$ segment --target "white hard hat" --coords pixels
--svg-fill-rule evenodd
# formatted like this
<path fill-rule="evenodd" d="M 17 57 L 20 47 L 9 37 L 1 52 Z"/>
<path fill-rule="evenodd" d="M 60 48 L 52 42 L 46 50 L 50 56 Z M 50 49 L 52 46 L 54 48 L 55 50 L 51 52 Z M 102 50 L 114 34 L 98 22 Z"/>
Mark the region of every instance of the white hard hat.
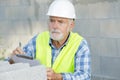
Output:
<path fill-rule="evenodd" d="M 47 15 L 50 16 L 55 16 L 59 17 L 70 18 L 75 19 L 76 18 L 75 11 L 73 4 L 68 0 L 55 0 L 50 6 L 48 10 L 48 11 Z"/>

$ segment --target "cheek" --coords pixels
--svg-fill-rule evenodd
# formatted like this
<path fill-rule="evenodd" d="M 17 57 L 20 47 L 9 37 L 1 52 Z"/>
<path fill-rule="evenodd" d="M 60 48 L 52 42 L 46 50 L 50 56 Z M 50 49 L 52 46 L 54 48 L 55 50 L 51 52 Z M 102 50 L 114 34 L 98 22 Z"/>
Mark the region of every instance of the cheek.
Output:
<path fill-rule="evenodd" d="M 68 28 L 63 28 L 65 29 L 61 29 L 61 33 L 65 36 L 68 32 Z"/>
<path fill-rule="evenodd" d="M 66 33 L 68 33 L 70 31 L 70 27 L 67 27 L 66 29 Z"/>
<path fill-rule="evenodd" d="M 52 26 L 48 25 L 48 29 L 51 30 L 52 28 Z"/>
<path fill-rule="evenodd" d="M 48 27 L 52 27 L 54 25 L 50 23 L 49 22 Z"/>

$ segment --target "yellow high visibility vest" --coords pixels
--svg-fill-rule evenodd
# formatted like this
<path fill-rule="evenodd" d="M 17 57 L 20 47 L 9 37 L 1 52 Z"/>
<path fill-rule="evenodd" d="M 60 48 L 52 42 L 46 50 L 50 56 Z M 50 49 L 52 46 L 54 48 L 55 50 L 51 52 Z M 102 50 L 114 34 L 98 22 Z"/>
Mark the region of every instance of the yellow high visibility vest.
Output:
<path fill-rule="evenodd" d="M 67 72 L 74 72 L 74 58 L 76 51 L 77 51 L 80 44 L 83 38 L 76 33 L 72 33 L 71 31 L 70 36 L 68 39 L 68 43 L 63 48 L 60 52 L 52 66 L 51 65 L 52 53 L 51 48 L 49 44 L 50 36 L 49 37 L 49 32 L 47 31 L 45 32 L 44 32 L 38 35 L 37 39 L 36 40 L 36 59 L 40 61 L 40 63 L 46 66 L 47 67 L 52 67 L 53 70 L 58 73 Z"/>

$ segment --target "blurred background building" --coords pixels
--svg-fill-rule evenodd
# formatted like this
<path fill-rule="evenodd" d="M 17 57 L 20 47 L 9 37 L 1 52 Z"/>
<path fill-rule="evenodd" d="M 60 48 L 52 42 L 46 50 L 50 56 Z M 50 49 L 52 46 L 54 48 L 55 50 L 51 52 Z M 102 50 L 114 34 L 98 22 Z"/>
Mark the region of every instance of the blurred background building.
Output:
<path fill-rule="evenodd" d="M 120 80 L 120 30 L 120 0 L 71 0 L 75 6 L 77 15 L 76 24 L 74 30 L 86 38 L 90 47 L 91 52 L 92 56 L 92 80 Z M 47 18 L 46 13 L 50 4 L 53 0 L 0 0 L 0 52 L 0 58 L 9 56 L 13 49 L 17 47 L 20 41 L 22 44 L 22 46 L 26 44 L 33 36 L 34 35 L 42 32 L 43 31 L 47 30 Z"/>

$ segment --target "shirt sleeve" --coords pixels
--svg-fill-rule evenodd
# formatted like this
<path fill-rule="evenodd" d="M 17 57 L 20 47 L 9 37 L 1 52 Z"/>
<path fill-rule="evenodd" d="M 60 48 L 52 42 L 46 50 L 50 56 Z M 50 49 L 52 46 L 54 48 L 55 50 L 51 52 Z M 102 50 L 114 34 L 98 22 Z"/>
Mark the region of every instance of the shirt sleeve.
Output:
<path fill-rule="evenodd" d="M 30 56 L 34 58 L 35 57 L 36 49 L 36 39 L 37 35 L 35 35 L 23 48 L 23 50 L 27 56 Z"/>
<path fill-rule="evenodd" d="M 90 53 L 89 48 L 87 44 L 86 40 L 83 40 L 78 49 L 75 56 L 75 68 L 74 73 L 62 73 L 63 79 L 64 80 L 90 80 L 91 72 L 90 73 L 91 68 L 90 63 L 91 65 Z"/>

